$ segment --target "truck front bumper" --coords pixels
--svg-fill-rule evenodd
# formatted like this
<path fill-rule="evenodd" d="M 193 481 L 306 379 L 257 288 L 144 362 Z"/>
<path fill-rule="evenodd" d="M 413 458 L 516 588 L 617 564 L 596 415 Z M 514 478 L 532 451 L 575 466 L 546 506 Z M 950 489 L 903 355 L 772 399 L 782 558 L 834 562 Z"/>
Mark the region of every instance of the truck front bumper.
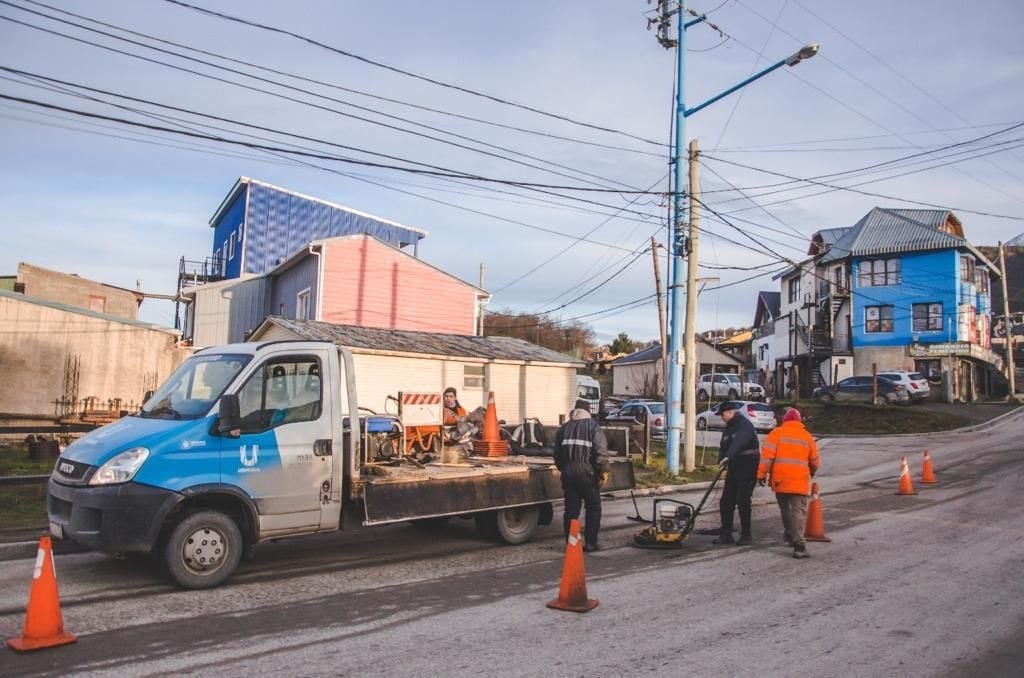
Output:
<path fill-rule="evenodd" d="M 149 552 L 155 547 L 164 518 L 184 497 L 178 493 L 132 482 L 117 485 L 99 486 L 75 486 L 58 483 L 52 477 L 49 481 L 47 506 L 51 532 L 57 537 L 72 540 L 91 549 L 104 552 Z"/>

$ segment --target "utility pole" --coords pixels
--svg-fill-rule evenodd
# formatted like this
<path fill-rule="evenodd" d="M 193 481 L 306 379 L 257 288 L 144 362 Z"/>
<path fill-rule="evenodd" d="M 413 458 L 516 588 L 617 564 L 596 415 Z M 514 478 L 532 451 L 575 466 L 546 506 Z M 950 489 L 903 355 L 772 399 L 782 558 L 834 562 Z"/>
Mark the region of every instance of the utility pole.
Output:
<path fill-rule="evenodd" d="M 699 185 L 698 142 L 695 138 L 689 145 L 689 212 L 685 326 L 683 396 L 684 400 L 683 437 L 683 469 L 691 473 L 695 467 L 696 414 L 696 373 L 698 368 L 696 353 L 696 320 L 698 296 L 697 283 L 698 261 L 699 223 L 700 216 L 699 207 L 700 186 Z"/>
<path fill-rule="evenodd" d="M 664 298 L 663 300 L 660 271 L 660 265 L 658 255 L 658 243 L 652 235 L 651 242 L 654 274 L 655 280 L 658 311 L 661 355 L 662 363 L 661 377 L 663 387 L 665 384 L 665 376 L 668 367 L 667 362 L 666 332 Z M 662 390 L 667 393 L 667 389 Z"/>
<path fill-rule="evenodd" d="M 1005 249 L 1003 243 L 999 242 L 999 250 L 1001 281 L 1003 301 L 1004 321 L 1006 329 L 1006 347 L 1009 388 L 1009 400 L 1013 401 L 1016 396 L 1015 371 L 1015 365 L 1013 353 L 1013 338 L 1012 325 L 1009 312 L 1008 293 L 1005 258 Z"/>

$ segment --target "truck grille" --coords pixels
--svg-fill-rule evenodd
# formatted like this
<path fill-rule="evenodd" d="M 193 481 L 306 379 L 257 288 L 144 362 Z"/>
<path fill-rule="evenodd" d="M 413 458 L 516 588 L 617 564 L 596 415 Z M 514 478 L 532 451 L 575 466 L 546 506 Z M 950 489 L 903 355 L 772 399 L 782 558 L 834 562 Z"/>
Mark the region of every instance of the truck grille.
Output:
<path fill-rule="evenodd" d="M 83 484 L 89 475 L 93 467 L 84 463 L 72 461 L 61 457 L 56 463 L 53 474 L 55 480 L 69 484 Z"/>

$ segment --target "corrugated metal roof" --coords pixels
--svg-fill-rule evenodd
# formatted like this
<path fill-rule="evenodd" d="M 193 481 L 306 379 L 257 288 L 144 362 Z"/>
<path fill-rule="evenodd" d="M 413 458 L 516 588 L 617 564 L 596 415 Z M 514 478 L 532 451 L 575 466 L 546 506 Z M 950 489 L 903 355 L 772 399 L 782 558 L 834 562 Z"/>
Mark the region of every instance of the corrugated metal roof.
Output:
<path fill-rule="evenodd" d="M 175 336 L 180 336 L 180 331 L 145 322 L 93 311 L 84 308 L 7 291 L 0 289 L 0 296 L 18 301 L 51 308 L 62 311 L 143 329 L 163 332 Z"/>
<path fill-rule="evenodd" d="M 611 363 L 613 367 L 633 363 L 651 362 L 661 358 L 661 348 L 659 343 L 652 346 L 625 356 L 616 360 Z"/>
<path fill-rule="evenodd" d="M 270 316 L 253 334 L 253 340 L 257 341 L 266 325 L 270 323 L 287 330 L 304 339 L 330 342 L 353 349 L 364 349 L 414 354 L 568 364 L 583 366 L 583 362 L 572 357 L 516 338 L 492 336 L 485 337 L 340 325 L 308 320 L 299 320 Z"/>
<path fill-rule="evenodd" d="M 818 262 L 827 263 L 851 256 L 859 256 L 963 247 L 969 247 L 967 241 L 963 238 L 940 230 L 950 218 L 959 223 L 949 210 L 889 209 L 876 207 L 845 232 Z"/>
<path fill-rule="evenodd" d="M 630 364 L 636 364 L 656 361 L 661 359 L 661 350 L 660 343 L 654 343 L 652 346 L 625 356 L 610 363 L 612 367 Z M 697 338 L 698 362 L 710 362 L 712 358 L 705 351 L 710 351 L 714 360 L 719 360 L 723 363 L 732 362 L 738 364 L 742 363 L 731 355 L 719 349 L 706 340 Z"/>

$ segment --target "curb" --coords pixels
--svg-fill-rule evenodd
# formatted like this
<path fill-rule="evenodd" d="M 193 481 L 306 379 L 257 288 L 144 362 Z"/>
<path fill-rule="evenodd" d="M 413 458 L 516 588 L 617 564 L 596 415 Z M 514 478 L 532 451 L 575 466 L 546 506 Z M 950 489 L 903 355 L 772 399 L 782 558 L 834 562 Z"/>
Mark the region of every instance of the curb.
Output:
<path fill-rule="evenodd" d="M 35 558 L 39 545 L 38 541 L 23 541 L 21 542 L 0 543 L 0 562 L 14 560 Z M 52 548 L 54 555 L 65 555 L 88 552 L 90 550 L 73 542 L 54 539 Z"/>

